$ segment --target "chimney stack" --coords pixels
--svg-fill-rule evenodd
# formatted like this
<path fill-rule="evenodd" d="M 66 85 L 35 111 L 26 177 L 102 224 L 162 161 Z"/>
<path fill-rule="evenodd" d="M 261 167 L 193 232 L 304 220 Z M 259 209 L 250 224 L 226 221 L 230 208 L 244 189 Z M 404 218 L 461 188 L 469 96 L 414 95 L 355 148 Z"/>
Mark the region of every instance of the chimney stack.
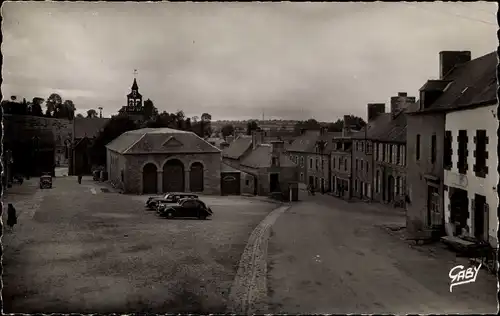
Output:
<path fill-rule="evenodd" d="M 253 149 L 257 148 L 257 146 L 263 143 L 264 143 L 264 132 L 261 130 L 256 130 L 252 132 L 252 145 Z"/>
<path fill-rule="evenodd" d="M 399 91 L 398 96 L 391 97 L 391 118 L 393 119 L 402 111 L 408 107 L 408 105 L 412 104 L 416 102 L 416 98 L 414 97 L 408 97 L 406 92 L 400 92 Z"/>
<path fill-rule="evenodd" d="M 343 120 L 342 136 L 345 137 L 347 137 L 349 134 L 351 130 L 350 128 L 350 124 L 351 124 L 349 115 L 344 115 Z"/>
<path fill-rule="evenodd" d="M 467 63 L 467 62 L 471 61 L 471 51 L 440 51 L 439 54 L 439 65 L 440 69 L 439 76 L 442 81 L 446 75 L 455 67 L 461 64 Z"/>
<path fill-rule="evenodd" d="M 367 106 L 367 118 L 368 122 L 370 122 L 374 120 L 378 115 L 385 113 L 385 103 L 369 103 Z"/>

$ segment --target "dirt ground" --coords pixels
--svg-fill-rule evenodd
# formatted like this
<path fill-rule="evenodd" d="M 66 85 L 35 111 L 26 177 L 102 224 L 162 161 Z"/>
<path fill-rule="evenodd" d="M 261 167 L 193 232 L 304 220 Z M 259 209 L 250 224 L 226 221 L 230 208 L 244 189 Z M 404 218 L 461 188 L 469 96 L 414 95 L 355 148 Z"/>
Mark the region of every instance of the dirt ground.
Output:
<path fill-rule="evenodd" d="M 309 313 L 317 314 L 328 313 L 388 313 L 392 314 L 427 313 L 441 314 L 446 313 L 497 313 L 497 279 L 485 270 L 479 272 L 476 282 L 455 287 L 452 294 L 449 290 L 450 280 L 448 276 L 450 269 L 459 264 L 469 266 L 467 259 L 457 258 L 455 254 L 438 245 L 418 247 L 414 246 L 381 228 L 382 225 L 404 225 L 404 212 L 362 203 L 347 203 L 333 197 L 317 195 L 297 204 L 279 218 L 272 229 L 268 253 L 268 304 L 265 313 Z"/>
<path fill-rule="evenodd" d="M 103 193 L 89 177 L 79 186 L 75 177 L 59 177 L 54 180 L 54 188 L 50 190 L 38 190 L 36 180 L 27 181 L 20 187 L 14 187 L 5 198 L 5 202 L 14 202 L 19 214 L 19 223 L 12 232 L 6 232 L 3 237 L 4 256 L 3 261 L 3 290 L 4 312 L 9 313 L 101 313 L 114 312 L 119 313 L 144 312 L 163 313 L 167 312 L 214 313 L 224 312 L 229 289 L 233 281 L 241 254 L 253 229 L 276 205 L 254 199 L 235 197 L 205 197 L 201 198 L 214 210 L 215 216 L 207 221 L 183 219 L 169 220 L 158 218 L 154 212 L 145 211 L 144 202 L 147 197 L 128 196 L 115 193 Z"/>

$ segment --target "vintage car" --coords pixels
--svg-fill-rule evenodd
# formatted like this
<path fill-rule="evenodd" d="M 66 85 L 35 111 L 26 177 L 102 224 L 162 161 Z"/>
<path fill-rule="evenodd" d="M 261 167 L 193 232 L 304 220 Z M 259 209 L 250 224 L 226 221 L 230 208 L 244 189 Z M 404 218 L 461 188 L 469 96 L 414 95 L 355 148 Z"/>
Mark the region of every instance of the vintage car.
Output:
<path fill-rule="evenodd" d="M 213 215 L 213 211 L 205 203 L 200 200 L 196 198 L 185 198 L 180 200 L 176 203 L 170 204 L 161 204 L 158 208 L 158 216 L 165 217 L 171 219 L 177 217 L 192 217 L 201 219 L 205 219 Z"/>
<path fill-rule="evenodd" d="M 163 196 L 159 197 L 149 197 L 147 201 L 146 202 L 146 207 L 152 210 L 157 209 L 158 205 L 161 203 L 166 204 L 173 203 L 177 203 L 179 199 L 186 198 L 197 198 L 199 197 L 195 194 L 191 193 L 175 192 L 170 192 L 172 193 L 168 193 Z"/>
<path fill-rule="evenodd" d="M 40 177 L 39 185 L 40 189 L 48 189 L 52 188 L 52 176 L 49 174 L 42 174 Z"/>

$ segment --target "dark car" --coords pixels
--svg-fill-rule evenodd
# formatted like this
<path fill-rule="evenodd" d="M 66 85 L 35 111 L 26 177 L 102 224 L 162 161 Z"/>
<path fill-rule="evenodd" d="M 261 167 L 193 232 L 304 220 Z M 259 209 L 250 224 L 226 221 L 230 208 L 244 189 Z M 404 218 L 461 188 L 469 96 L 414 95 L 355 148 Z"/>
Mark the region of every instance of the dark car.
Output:
<path fill-rule="evenodd" d="M 157 208 L 160 203 L 164 204 L 177 203 L 180 199 L 185 198 L 198 198 L 197 194 L 178 192 L 170 192 L 172 193 L 168 193 L 163 196 L 159 197 L 149 197 L 147 201 L 146 202 L 146 207 L 152 210 L 157 209 Z"/>
<path fill-rule="evenodd" d="M 163 217 L 169 218 L 182 217 L 193 217 L 201 219 L 205 219 L 213 215 L 213 212 L 205 203 L 198 199 L 194 198 L 186 198 L 178 201 L 178 203 L 172 204 L 161 204 L 158 209 L 158 214 Z"/>
<path fill-rule="evenodd" d="M 43 174 L 40 177 L 39 185 L 40 189 L 48 189 L 52 188 L 52 176 L 49 174 Z"/>

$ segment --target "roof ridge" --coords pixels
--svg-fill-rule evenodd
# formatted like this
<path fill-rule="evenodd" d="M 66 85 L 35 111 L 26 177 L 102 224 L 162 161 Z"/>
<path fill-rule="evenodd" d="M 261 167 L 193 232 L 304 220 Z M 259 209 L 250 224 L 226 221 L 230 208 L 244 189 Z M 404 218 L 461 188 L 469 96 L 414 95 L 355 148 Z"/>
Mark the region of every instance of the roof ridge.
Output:
<path fill-rule="evenodd" d="M 132 145 L 125 149 L 122 153 L 123 154 L 127 153 L 130 149 L 140 141 L 146 136 L 146 133 L 144 133 L 141 137 L 134 142 L 133 141 Z"/>

